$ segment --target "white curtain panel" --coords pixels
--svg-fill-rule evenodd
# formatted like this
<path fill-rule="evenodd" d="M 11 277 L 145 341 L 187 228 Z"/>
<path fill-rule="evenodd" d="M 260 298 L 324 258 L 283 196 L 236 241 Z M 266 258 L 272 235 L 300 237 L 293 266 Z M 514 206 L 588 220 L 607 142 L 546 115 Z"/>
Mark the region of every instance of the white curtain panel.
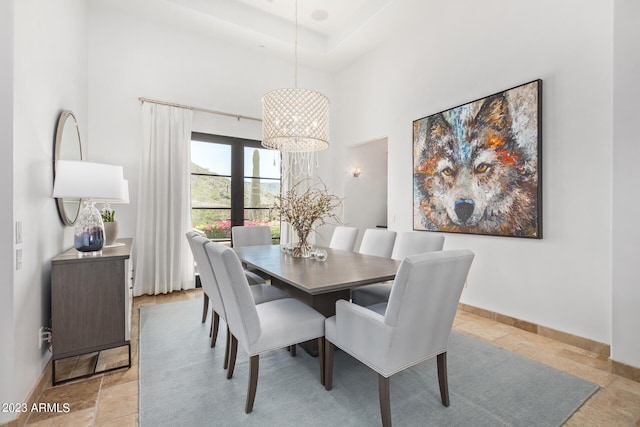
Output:
<path fill-rule="evenodd" d="M 142 107 L 143 139 L 138 184 L 135 254 L 135 273 L 134 296 L 162 294 L 182 289 L 194 288 L 194 261 L 184 234 L 192 228 L 190 202 L 190 146 L 193 112 L 189 110 L 145 102 Z"/>

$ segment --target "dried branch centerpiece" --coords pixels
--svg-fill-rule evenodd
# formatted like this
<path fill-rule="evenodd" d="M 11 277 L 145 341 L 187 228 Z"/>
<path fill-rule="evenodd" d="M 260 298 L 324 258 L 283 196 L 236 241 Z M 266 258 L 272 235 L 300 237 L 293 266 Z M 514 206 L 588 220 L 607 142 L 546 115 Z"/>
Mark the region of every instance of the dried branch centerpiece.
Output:
<path fill-rule="evenodd" d="M 292 251 L 292 255 L 298 257 L 308 257 L 312 248 L 308 242 L 309 234 L 318 227 L 323 225 L 330 221 L 341 223 L 340 219 L 334 211 L 337 207 L 341 206 L 343 199 L 329 193 L 324 183 L 316 183 L 309 186 L 303 191 L 302 187 L 308 180 L 304 180 L 295 184 L 288 190 L 277 197 L 270 211 L 280 216 L 281 220 L 290 224 L 297 236 L 298 241 Z"/>

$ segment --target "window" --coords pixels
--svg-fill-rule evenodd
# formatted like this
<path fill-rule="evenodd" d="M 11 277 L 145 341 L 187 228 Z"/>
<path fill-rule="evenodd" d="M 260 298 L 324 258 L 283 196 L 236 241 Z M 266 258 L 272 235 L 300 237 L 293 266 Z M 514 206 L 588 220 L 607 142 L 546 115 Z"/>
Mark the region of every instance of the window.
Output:
<path fill-rule="evenodd" d="M 250 140 L 198 133 L 192 133 L 191 150 L 191 190 L 192 224 L 194 228 L 204 232 L 208 238 L 218 241 L 230 241 L 231 226 L 242 225 L 252 226 L 261 225 L 269 225 L 274 243 L 279 242 L 280 232 L 280 220 L 271 216 L 269 210 L 280 190 L 281 174 L 281 158 L 278 152 L 262 148 L 259 141 Z"/>

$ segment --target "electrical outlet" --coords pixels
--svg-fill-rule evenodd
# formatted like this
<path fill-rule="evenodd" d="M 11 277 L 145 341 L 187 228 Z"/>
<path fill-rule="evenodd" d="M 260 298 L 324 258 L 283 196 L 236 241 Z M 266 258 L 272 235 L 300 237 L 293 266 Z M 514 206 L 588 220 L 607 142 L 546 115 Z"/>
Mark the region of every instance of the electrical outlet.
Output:
<path fill-rule="evenodd" d="M 40 327 L 39 331 L 38 332 L 38 348 L 42 348 L 42 343 L 45 342 L 49 344 L 51 343 L 51 332 L 50 328 L 46 327 Z"/>
<path fill-rule="evenodd" d="M 23 263 L 22 250 L 21 248 L 17 249 L 16 250 L 16 270 L 21 270 L 22 268 Z"/>

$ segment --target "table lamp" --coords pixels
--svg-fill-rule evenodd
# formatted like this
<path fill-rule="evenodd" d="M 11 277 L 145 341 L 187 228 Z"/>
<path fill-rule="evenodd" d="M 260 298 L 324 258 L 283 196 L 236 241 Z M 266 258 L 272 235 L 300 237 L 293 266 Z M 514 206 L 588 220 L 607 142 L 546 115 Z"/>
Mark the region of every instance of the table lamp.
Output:
<path fill-rule="evenodd" d="M 123 199 L 123 168 L 120 166 L 72 160 L 56 160 L 53 197 L 60 198 L 68 197 L 84 199 L 82 207 L 75 225 L 74 245 L 80 254 L 98 255 L 101 251 L 105 241 L 104 224 L 100 213 L 95 206 L 95 199 Z"/>

